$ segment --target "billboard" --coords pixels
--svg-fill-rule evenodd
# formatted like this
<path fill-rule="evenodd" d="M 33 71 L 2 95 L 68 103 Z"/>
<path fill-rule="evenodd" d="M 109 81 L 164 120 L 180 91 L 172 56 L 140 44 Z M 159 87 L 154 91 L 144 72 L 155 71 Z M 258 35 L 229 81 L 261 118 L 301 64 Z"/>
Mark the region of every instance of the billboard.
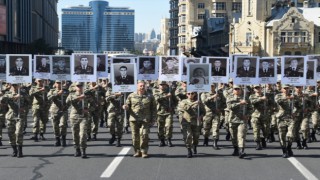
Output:
<path fill-rule="evenodd" d="M 7 34 L 6 29 L 7 29 L 6 16 L 6 6 L 0 5 L 0 35 L 5 35 Z"/>

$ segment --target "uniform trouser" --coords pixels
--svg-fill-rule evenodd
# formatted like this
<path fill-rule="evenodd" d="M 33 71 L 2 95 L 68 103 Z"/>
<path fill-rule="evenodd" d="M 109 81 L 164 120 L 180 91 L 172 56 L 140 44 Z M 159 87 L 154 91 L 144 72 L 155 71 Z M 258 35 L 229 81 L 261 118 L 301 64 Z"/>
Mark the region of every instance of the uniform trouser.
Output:
<path fill-rule="evenodd" d="M 73 138 L 73 143 L 75 148 L 86 148 L 87 146 L 87 132 L 88 118 L 86 117 L 80 117 L 78 118 L 70 117 L 71 126 Z"/>
<path fill-rule="evenodd" d="M 2 138 L 2 132 L 3 126 L 5 123 L 5 115 L 4 115 L 0 117 L 0 141 Z"/>
<path fill-rule="evenodd" d="M 302 117 L 304 116 L 299 116 L 295 118 L 294 125 L 294 134 L 293 134 L 296 141 L 299 141 L 300 139 L 300 133 L 299 135 L 300 129 L 302 134 L 303 139 L 307 139 L 309 136 L 309 117 L 311 116 L 305 115 L 307 116 Z"/>
<path fill-rule="evenodd" d="M 135 152 L 142 151 L 140 152 L 146 153 L 148 152 L 149 132 L 149 123 L 142 121 L 130 121 L 130 123 L 132 134 L 132 141 Z"/>
<path fill-rule="evenodd" d="M 200 126 L 197 126 L 197 124 L 188 122 L 187 121 L 183 119 L 181 123 L 182 127 L 183 138 L 185 142 L 187 148 L 192 148 L 192 146 L 197 146 L 199 141 L 200 131 Z"/>
<path fill-rule="evenodd" d="M 90 112 L 88 124 L 87 130 L 87 134 L 91 134 L 91 132 L 94 134 L 98 134 L 98 130 L 100 117 L 100 113 L 101 109 L 97 110 L 92 112 Z"/>
<path fill-rule="evenodd" d="M 27 127 L 27 122 L 28 124 L 27 119 L 29 111 L 29 107 L 26 107 L 23 118 L 24 123 L 24 127 L 22 128 L 26 129 Z"/>
<path fill-rule="evenodd" d="M 295 117 L 294 118 L 293 133 L 293 140 L 297 141 L 300 140 L 300 134 L 299 134 L 302 123 L 304 119 L 302 116 L 297 116 Z"/>
<path fill-rule="evenodd" d="M 283 148 L 287 147 L 287 142 L 288 142 L 292 143 L 294 139 L 294 121 L 290 118 L 277 118 L 277 122 L 279 134 L 279 140 L 280 144 Z"/>
<path fill-rule="evenodd" d="M 231 140 L 234 147 L 245 148 L 246 135 L 247 131 L 247 123 L 229 123 L 229 129 L 231 136 Z"/>
<path fill-rule="evenodd" d="M 123 134 L 123 129 L 124 117 L 122 113 L 110 113 L 112 112 L 108 113 L 108 126 L 110 130 L 110 134 L 112 135 L 116 135 L 117 137 L 121 139 Z"/>
<path fill-rule="evenodd" d="M 266 116 L 261 116 L 263 117 L 251 117 L 251 121 L 253 129 L 254 141 L 256 142 L 260 142 L 261 134 L 260 136 L 260 131 L 262 131 L 263 138 L 267 138 L 269 133 L 269 129 L 270 123 L 268 123 L 268 119 L 270 119 Z"/>
<path fill-rule="evenodd" d="M 316 130 L 319 126 L 319 112 L 317 111 L 313 111 L 311 114 L 312 126 L 313 130 Z"/>
<path fill-rule="evenodd" d="M 107 107 L 106 109 L 104 105 L 102 111 L 101 109 L 100 117 L 100 121 L 107 123 L 108 121 L 107 122 L 108 118 L 108 114 Z"/>
<path fill-rule="evenodd" d="M 46 111 L 48 110 L 40 109 L 32 109 L 33 113 L 32 115 L 33 115 L 34 124 L 33 125 L 33 132 L 34 134 L 45 133 L 46 131 L 46 124 L 48 120 L 48 113 Z"/>
<path fill-rule="evenodd" d="M 61 112 L 57 113 L 51 113 L 51 118 L 53 129 L 55 136 L 56 137 L 65 136 L 67 133 L 67 120 L 68 112 Z"/>
<path fill-rule="evenodd" d="M 278 128 L 276 114 L 278 112 L 276 112 L 272 114 L 271 117 L 271 127 L 270 127 L 273 131 L 277 131 L 278 130 L 277 126 Z"/>
<path fill-rule="evenodd" d="M 225 119 L 224 123 L 226 124 L 224 124 L 228 133 L 229 129 L 229 111 L 225 110 Z"/>
<path fill-rule="evenodd" d="M 9 119 L 7 120 L 7 124 L 9 140 L 10 145 L 23 145 L 23 132 L 24 122 L 23 118 L 20 119 L 16 118 L 18 119 L 12 118 L 14 119 Z"/>
<path fill-rule="evenodd" d="M 208 138 L 210 135 L 210 130 L 212 130 L 212 138 L 215 139 L 219 139 L 219 135 L 220 119 L 220 115 L 213 114 L 212 112 L 206 112 L 206 114 L 203 118 L 203 134 L 205 138 Z"/>
<path fill-rule="evenodd" d="M 173 124 L 173 115 L 171 114 L 167 114 L 169 115 L 158 115 L 157 119 L 158 131 L 158 138 L 161 139 L 166 139 L 164 138 L 170 139 L 172 138 Z"/>

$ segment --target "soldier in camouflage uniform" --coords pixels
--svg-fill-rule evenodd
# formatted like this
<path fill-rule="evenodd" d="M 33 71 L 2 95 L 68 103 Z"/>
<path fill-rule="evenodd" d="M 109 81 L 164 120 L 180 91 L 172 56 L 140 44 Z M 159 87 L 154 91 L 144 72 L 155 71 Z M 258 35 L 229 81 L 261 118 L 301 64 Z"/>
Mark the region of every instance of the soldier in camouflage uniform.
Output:
<path fill-rule="evenodd" d="M 175 91 L 175 96 L 177 100 L 177 104 L 179 104 L 182 100 L 187 99 L 187 83 L 186 81 L 182 81 L 180 85 Z M 182 113 L 183 112 L 179 111 L 179 107 L 178 110 L 178 119 L 181 124 L 182 118 Z"/>
<path fill-rule="evenodd" d="M 289 156 L 293 156 L 292 148 L 291 148 L 293 140 L 294 140 L 294 123 L 295 119 L 300 112 L 301 106 L 301 101 L 299 101 L 299 98 L 295 95 L 290 94 L 290 86 L 286 85 L 282 85 L 282 93 L 278 94 L 275 96 L 275 100 L 278 106 L 278 112 L 276 115 L 279 134 L 279 138 L 280 144 L 282 148 L 283 153 L 282 158 L 286 158 Z"/>
<path fill-rule="evenodd" d="M 230 136 L 231 136 L 229 129 L 229 113 L 230 111 L 227 106 L 224 110 L 225 116 L 224 121 L 225 119 L 224 125 L 225 123 L 226 133 L 227 133 L 225 138 L 228 142 L 230 140 Z M 226 100 L 227 102 L 228 98 L 232 97 L 233 89 L 233 80 L 231 79 L 229 79 L 228 87 L 223 90 L 223 95 L 225 100 Z"/>
<path fill-rule="evenodd" d="M 193 153 L 197 155 L 197 150 L 198 142 L 200 134 L 200 125 L 199 121 L 201 121 L 203 116 L 205 113 L 205 109 L 203 104 L 198 100 L 197 99 L 197 93 L 195 92 L 188 92 L 187 95 L 187 99 L 182 100 L 179 104 L 178 106 L 178 110 L 182 113 L 182 118 L 181 122 L 183 137 L 185 143 L 188 151 L 187 156 L 187 158 L 191 158 L 193 156 L 192 153 L 191 149 L 193 146 Z"/>
<path fill-rule="evenodd" d="M 104 123 L 108 124 L 107 123 L 108 115 L 107 109 L 108 107 L 108 103 L 106 101 L 102 101 L 101 104 L 102 108 L 100 116 L 100 127 L 104 127 Z M 108 82 L 106 78 L 103 78 L 100 84 L 101 87 L 105 93 L 107 92 L 109 88 L 108 86 Z"/>
<path fill-rule="evenodd" d="M 219 149 L 218 144 L 219 136 L 220 118 L 222 109 L 223 111 L 224 102 L 222 101 L 223 95 L 222 93 L 216 92 L 214 83 L 211 86 L 211 92 L 206 92 L 201 94 L 201 100 L 205 106 L 205 111 L 206 111 L 205 115 L 203 119 L 203 128 L 204 142 L 204 146 L 208 146 L 208 143 L 210 134 L 210 130 L 212 130 L 213 146 L 214 149 L 217 150 Z"/>
<path fill-rule="evenodd" d="M 54 84 L 55 88 L 50 90 L 48 94 L 48 100 L 52 102 L 50 109 L 51 119 L 54 132 L 56 141 L 54 146 L 61 146 L 61 145 L 60 136 L 62 140 L 62 146 L 65 147 L 66 145 L 67 126 L 68 112 L 68 107 L 66 103 L 66 99 L 69 95 L 69 91 L 63 88 L 60 80 L 56 80 Z"/>
<path fill-rule="evenodd" d="M 132 131 L 132 139 L 133 145 L 135 152 L 134 157 L 139 157 L 148 158 L 148 146 L 150 126 L 153 125 L 156 118 L 156 103 L 153 96 L 149 94 L 146 94 L 145 85 L 144 81 L 139 81 L 137 87 L 138 85 L 138 91 L 130 94 L 126 100 L 125 106 L 123 104 L 123 109 L 127 110 L 130 116 L 129 118 L 130 124 Z"/>
<path fill-rule="evenodd" d="M 121 145 L 121 140 L 123 133 L 124 114 L 124 110 L 120 107 L 124 104 L 124 100 L 123 93 L 117 92 L 118 93 L 113 93 L 111 88 L 110 87 L 106 93 L 106 101 L 109 105 L 107 109 L 108 113 L 108 126 L 110 129 L 111 139 L 109 140 L 109 144 L 113 144 L 116 139 L 116 135 L 117 136 L 117 140 L 116 147 L 120 147 Z"/>
<path fill-rule="evenodd" d="M 34 122 L 33 127 L 33 131 L 34 137 L 32 138 L 36 143 L 38 140 L 38 135 L 40 132 L 40 136 L 42 140 L 45 140 L 44 134 L 46 131 L 46 124 L 48 120 L 48 110 L 49 102 L 47 98 L 47 93 L 49 92 L 49 88 L 45 86 L 44 87 L 43 80 L 41 79 L 36 79 L 35 81 L 37 85 L 32 87 L 29 92 L 32 100 L 32 112 Z"/>
<path fill-rule="evenodd" d="M 251 121 L 253 126 L 253 130 L 254 140 L 256 143 L 256 150 L 260 150 L 263 148 L 261 147 L 266 148 L 266 139 L 268 136 L 268 126 L 271 125 L 267 122 L 270 115 L 268 106 L 268 100 L 266 96 L 264 96 L 261 90 L 262 89 L 260 85 L 254 85 L 254 88 L 255 94 L 250 95 L 249 99 L 252 106 L 253 112 L 251 115 Z M 260 136 L 260 130 L 261 130 L 263 134 L 262 135 L 263 137 Z"/>
<path fill-rule="evenodd" d="M 234 85 L 233 88 L 233 95 L 228 98 L 227 101 L 227 107 L 229 110 L 229 129 L 231 134 L 231 138 L 234 149 L 233 156 L 239 156 L 239 158 L 243 158 L 245 155 L 244 151 L 245 147 L 246 136 L 247 130 L 247 125 L 249 118 L 249 113 L 250 115 L 249 108 L 250 106 L 247 97 L 245 100 L 241 90 L 240 86 Z"/>
<path fill-rule="evenodd" d="M 82 158 L 86 158 L 87 157 L 86 153 L 87 143 L 87 128 L 89 119 L 89 104 L 94 100 L 89 96 L 84 94 L 83 85 L 84 84 L 79 82 L 74 84 L 74 87 L 76 91 L 74 93 L 70 93 L 66 100 L 67 106 L 71 105 L 70 118 L 71 127 L 73 136 L 73 141 L 76 151 L 74 155 L 76 157 L 82 156 Z"/>
<path fill-rule="evenodd" d="M 1 103 L 2 99 L 3 99 L 3 95 L 5 95 L 7 90 L 6 84 L 2 84 L 1 88 L 0 97 L 0 146 L 2 146 L 2 130 L 5 124 L 5 116 L 8 111 L 8 107 L 7 104 L 5 104 Z"/>
<path fill-rule="evenodd" d="M 315 134 L 316 134 L 316 129 L 318 125 L 319 117 L 318 108 L 318 104 L 317 97 L 318 93 L 314 91 L 314 86 L 308 86 L 305 92 L 307 95 L 308 93 L 308 98 L 310 101 L 310 110 L 311 116 L 312 128 L 311 134 L 310 134 L 307 142 L 310 143 L 313 141 L 317 141 Z"/>
<path fill-rule="evenodd" d="M 23 157 L 22 147 L 23 145 L 23 129 L 25 121 L 23 120 L 24 118 L 25 112 L 24 114 L 25 109 L 30 102 L 30 96 L 26 93 L 22 92 L 21 91 L 19 95 L 19 85 L 15 84 L 12 84 L 11 90 L 3 96 L 3 98 L 1 104 L 3 103 L 8 105 L 9 109 L 6 115 L 7 123 L 8 130 L 9 142 L 13 149 L 13 152 L 12 157 L 19 157 L 17 158 Z"/>
<path fill-rule="evenodd" d="M 268 100 L 267 106 L 266 109 L 268 109 L 269 115 L 265 117 L 266 119 L 267 127 L 266 127 L 268 134 L 267 140 L 269 144 L 275 141 L 274 133 L 277 128 L 276 124 L 275 115 L 277 111 L 277 105 L 275 102 L 275 95 L 279 93 L 280 92 L 275 90 L 273 85 L 271 84 L 267 84 L 265 88 L 266 96 Z"/>
<path fill-rule="evenodd" d="M 159 147 L 162 147 L 166 145 L 165 142 L 165 138 L 167 139 L 167 143 L 169 147 L 173 147 L 171 140 L 172 136 L 173 124 L 173 109 L 172 94 L 166 81 L 161 81 L 159 84 L 159 91 L 154 94 L 154 97 L 156 101 L 157 109 L 157 117 L 158 133 L 158 137 L 160 141 Z"/>

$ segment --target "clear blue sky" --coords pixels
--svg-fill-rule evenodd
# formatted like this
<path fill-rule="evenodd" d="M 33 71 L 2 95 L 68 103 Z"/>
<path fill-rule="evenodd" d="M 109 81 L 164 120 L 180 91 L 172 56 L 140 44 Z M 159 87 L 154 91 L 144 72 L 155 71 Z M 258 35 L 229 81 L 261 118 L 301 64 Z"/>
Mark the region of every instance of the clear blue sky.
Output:
<path fill-rule="evenodd" d="M 135 33 L 150 33 L 152 29 L 156 29 L 155 30 L 158 35 L 160 32 L 160 20 L 163 18 L 169 18 L 169 0 L 107 0 L 110 7 L 128 7 L 135 10 Z M 88 6 L 91 0 L 59 0 L 58 4 L 59 24 L 61 30 L 61 9 L 70 6 L 74 6 L 81 5 Z"/>

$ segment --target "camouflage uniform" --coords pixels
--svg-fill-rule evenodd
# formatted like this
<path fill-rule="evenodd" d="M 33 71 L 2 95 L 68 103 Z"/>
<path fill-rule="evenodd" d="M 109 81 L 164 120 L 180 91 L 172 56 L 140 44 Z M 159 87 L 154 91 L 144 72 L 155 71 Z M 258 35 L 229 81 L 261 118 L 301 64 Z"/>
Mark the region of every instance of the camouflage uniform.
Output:
<path fill-rule="evenodd" d="M 134 92 L 127 97 L 125 105 L 129 106 L 128 107 L 128 112 L 130 116 L 129 118 L 130 124 L 132 131 L 132 141 L 134 149 L 136 153 L 140 154 L 140 152 L 147 154 L 148 150 L 149 132 L 150 124 L 152 124 L 156 118 L 156 104 L 153 96 L 151 95 L 145 94 L 139 95 L 138 93 Z"/>
<path fill-rule="evenodd" d="M 124 98 L 122 93 L 121 96 L 118 96 L 114 93 L 112 93 L 112 89 L 110 87 L 106 93 L 106 101 L 109 105 L 107 109 L 108 113 L 108 126 L 110 129 L 110 133 L 112 137 L 109 141 L 109 144 L 113 144 L 116 138 L 116 135 L 118 138 L 117 143 L 117 147 L 121 146 L 120 143 L 123 133 L 124 113 L 124 111 L 121 106 L 124 104 Z"/>
<path fill-rule="evenodd" d="M 278 111 L 276 101 L 275 103 L 275 98 L 276 94 L 282 93 L 280 91 L 272 89 L 267 87 L 266 90 L 266 96 L 268 100 L 267 107 L 269 114 L 270 115 L 266 116 L 266 123 L 269 123 L 269 125 L 267 125 L 267 132 L 269 132 L 268 137 L 268 142 L 270 143 L 275 141 L 274 132 L 277 131 L 276 115 L 277 111 Z"/>
<path fill-rule="evenodd" d="M 3 101 L 2 102 L 3 97 L 2 96 L 4 95 L 1 95 L 0 98 L 0 146 L 2 146 L 2 130 L 5 123 L 5 116 L 8 111 L 8 107 L 7 104 L 2 103 Z"/>
<path fill-rule="evenodd" d="M 227 134 L 226 136 L 226 140 L 229 140 L 231 135 L 229 129 L 229 123 L 230 117 L 229 119 L 230 108 L 229 110 L 227 106 L 224 110 L 224 125 L 226 129 Z M 228 99 L 233 96 L 232 93 L 233 90 L 232 87 L 229 87 L 223 90 L 223 94 L 225 101 L 226 103 Z"/>
<path fill-rule="evenodd" d="M 175 97 L 177 98 L 177 102 L 178 104 L 183 100 L 187 98 L 187 91 L 186 87 L 183 87 L 182 86 L 178 87 L 175 91 Z M 179 107 L 178 110 L 178 119 L 181 124 L 182 118 L 182 116 L 183 112 L 179 111 Z"/>
<path fill-rule="evenodd" d="M 316 136 L 315 137 L 316 130 L 319 124 L 319 110 L 317 96 L 316 97 L 315 92 L 312 86 L 312 89 L 307 88 L 306 93 L 308 94 L 310 101 L 311 110 L 310 114 L 311 112 L 312 130 L 310 136 L 310 138 L 308 142 L 315 141 L 317 141 Z"/>

